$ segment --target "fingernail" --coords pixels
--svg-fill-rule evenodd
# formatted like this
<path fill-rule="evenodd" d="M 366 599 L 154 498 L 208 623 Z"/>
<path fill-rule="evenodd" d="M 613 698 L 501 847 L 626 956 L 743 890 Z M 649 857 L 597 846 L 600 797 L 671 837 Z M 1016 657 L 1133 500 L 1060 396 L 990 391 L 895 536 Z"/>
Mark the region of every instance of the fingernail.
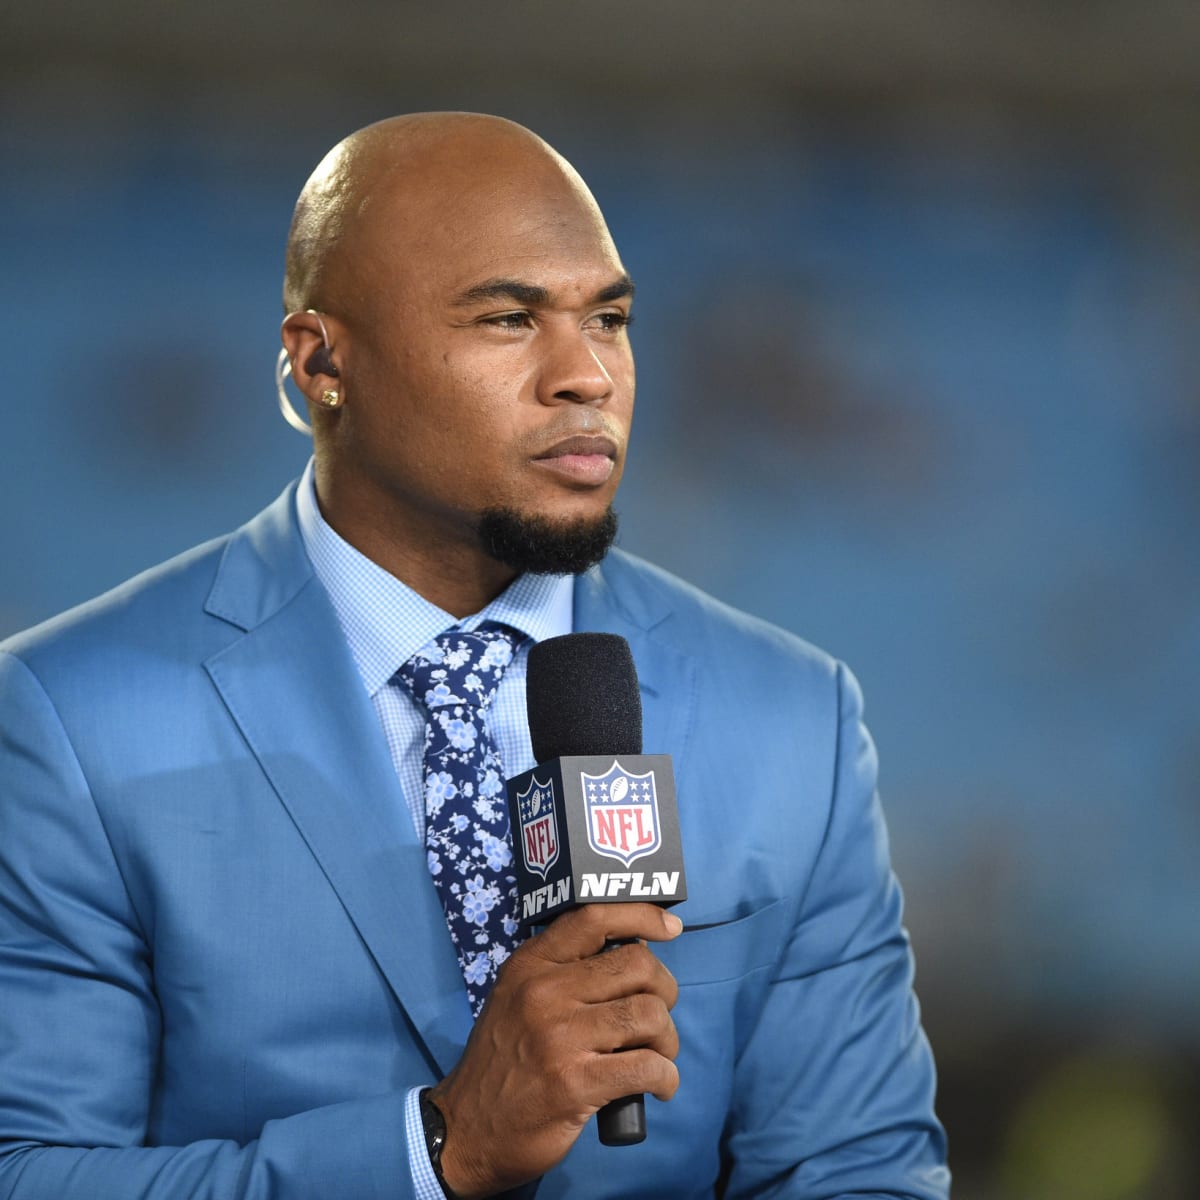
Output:
<path fill-rule="evenodd" d="M 679 934 L 683 928 L 683 923 L 678 917 L 670 913 L 664 913 L 664 923 L 667 929 L 673 936 Z"/>

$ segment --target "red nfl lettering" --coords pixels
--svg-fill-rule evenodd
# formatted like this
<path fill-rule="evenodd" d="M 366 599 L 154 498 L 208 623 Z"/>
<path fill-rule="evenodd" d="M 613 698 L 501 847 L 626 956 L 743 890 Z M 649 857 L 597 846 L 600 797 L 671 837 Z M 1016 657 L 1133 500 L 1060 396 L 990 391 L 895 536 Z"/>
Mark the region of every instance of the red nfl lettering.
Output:
<path fill-rule="evenodd" d="M 556 858 L 558 848 L 553 821 L 550 816 L 546 815 L 524 825 L 525 843 L 525 857 L 527 863 L 544 867 Z"/>
<path fill-rule="evenodd" d="M 647 808 L 643 805 L 631 806 L 612 806 L 606 809 L 592 808 L 593 834 L 596 844 L 628 854 L 652 845 L 655 841 L 655 831 L 647 825 Z"/>

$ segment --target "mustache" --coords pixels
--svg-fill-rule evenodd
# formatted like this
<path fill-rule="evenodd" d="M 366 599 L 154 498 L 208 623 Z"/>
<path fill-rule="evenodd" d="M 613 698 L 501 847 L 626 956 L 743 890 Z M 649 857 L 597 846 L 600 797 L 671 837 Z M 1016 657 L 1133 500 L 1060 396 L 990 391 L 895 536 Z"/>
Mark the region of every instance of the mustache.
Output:
<path fill-rule="evenodd" d="M 554 452 L 565 454 L 580 453 L 597 453 L 615 456 L 624 449 L 626 438 L 624 432 L 612 421 L 602 414 L 592 413 L 589 419 L 583 420 L 573 417 L 538 431 L 535 442 L 530 438 L 529 452 L 532 457 L 544 457 Z"/>

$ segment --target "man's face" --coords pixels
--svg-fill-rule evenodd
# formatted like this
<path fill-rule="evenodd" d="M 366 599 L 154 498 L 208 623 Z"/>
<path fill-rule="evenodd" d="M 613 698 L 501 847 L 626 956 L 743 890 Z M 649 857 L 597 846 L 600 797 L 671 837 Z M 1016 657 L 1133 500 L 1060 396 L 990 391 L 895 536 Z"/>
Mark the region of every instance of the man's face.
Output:
<path fill-rule="evenodd" d="M 380 522 L 390 538 L 407 539 L 427 551 L 438 545 L 478 548 L 481 515 L 497 508 L 555 526 L 596 523 L 605 517 L 621 477 L 633 406 L 634 369 L 627 331 L 632 289 L 598 212 L 555 168 L 534 163 L 525 174 L 502 176 L 490 187 L 466 174 L 460 188 L 445 186 L 424 201 L 390 202 L 384 189 L 353 248 L 363 259 L 355 268 L 356 295 L 340 315 L 348 336 L 341 379 L 347 401 L 322 452 L 334 459 L 334 502 L 353 491 L 356 519 Z"/>

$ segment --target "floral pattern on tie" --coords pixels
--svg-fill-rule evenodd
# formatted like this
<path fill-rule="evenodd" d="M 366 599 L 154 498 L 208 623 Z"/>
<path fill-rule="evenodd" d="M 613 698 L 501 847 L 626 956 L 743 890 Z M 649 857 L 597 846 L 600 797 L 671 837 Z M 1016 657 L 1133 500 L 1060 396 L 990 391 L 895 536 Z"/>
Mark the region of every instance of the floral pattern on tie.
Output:
<path fill-rule="evenodd" d="M 485 624 L 472 633 L 454 629 L 442 634 L 400 668 L 394 679 L 406 685 L 427 713 L 424 752 L 424 789 L 428 867 L 446 914 L 449 932 L 457 953 L 473 1012 L 478 1015 L 502 965 L 519 942 L 516 883 L 500 755 L 486 725 L 486 715 L 503 673 L 513 657 L 513 639 L 521 636 L 500 626 Z"/>

